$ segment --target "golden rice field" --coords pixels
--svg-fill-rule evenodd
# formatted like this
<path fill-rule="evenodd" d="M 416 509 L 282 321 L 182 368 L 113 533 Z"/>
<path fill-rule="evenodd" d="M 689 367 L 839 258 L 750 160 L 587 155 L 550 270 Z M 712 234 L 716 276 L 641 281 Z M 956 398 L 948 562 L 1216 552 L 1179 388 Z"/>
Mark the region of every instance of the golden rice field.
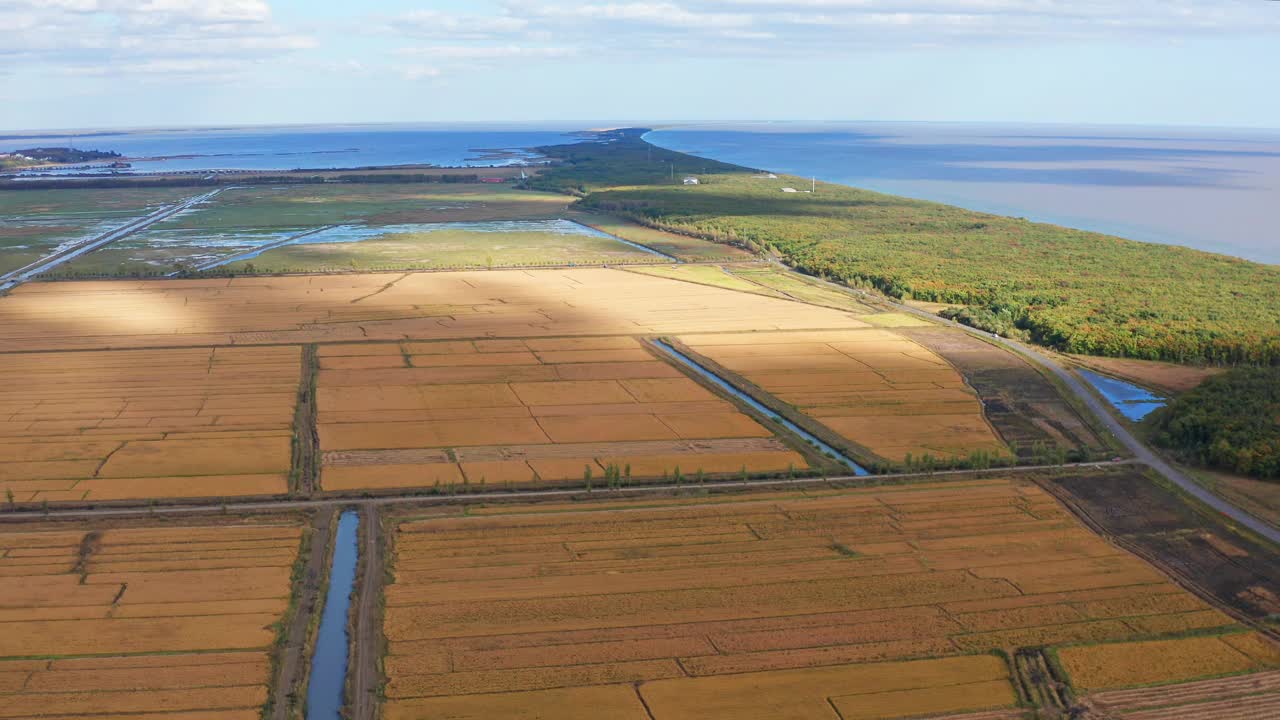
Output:
<path fill-rule="evenodd" d="M 15 502 L 124 500 L 157 497 L 199 497 L 282 494 L 288 491 L 293 416 L 299 381 L 301 349 L 297 347 L 219 348 L 0 354 L 0 375 L 6 380 L 0 390 L 0 492 Z"/>
<path fill-rule="evenodd" d="M 319 350 L 320 369 L 317 380 L 318 433 L 323 454 L 321 484 L 327 490 L 449 486 L 459 484 L 501 486 L 590 478 L 602 483 L 608 469 L 615 468 L 626 478 L 729 473 L 776 473 L 809 468 L 805 458 L 774 436 L 772 432 L 650 353 L 637 339 L 621 336 L 324 345 Z"/>
<path fill-rule="evenodd" d="M 0 530 L 0 715 L 12 719 L 84 717 L 144 717 L 154 720 L 254 720 L 267 698 L 271 669 L 269 653 L 275 640 L 274 626 L 285 614 L 291 590 L 290 573 L 300 545 L 301 529 L 296 523 L 263 523 L 250 525 L 122 527 L 7 527 Z"/>
<path fill-rule="evenodd" d="M 552 337 L 575 335 L 658 335 L 697 332 L 869 327 L 849 312 L 611 269 L 559 269 L 555 270 L 396 273 L 187 280 L 31 283 L 18 287 L 0 303 L 0 347 L 7 351 L 275 344 L 377 340 Z"/>
<path fill-rule="evenodd" d="M 1139 560 L 1089 532 L 1038 486 L 1009 479 L 942 484 L 742 496 L 713 503 L 695 499 L 473 508 L 463 517 L 405 518 L 394 524 L 389 562 L 395 579 L 385 590 L 384 631 L 388 642 L 386 719 L 517 717 L 679 719 L 705 718 L 831 720 L 932 715 L 1010 708 L 1018 701 L 1009 665 L 992 651 L 1054 645 L 1082 688 L 1118 682 L 1167 682 L 1187 679 L 1187 666 L 1162 663 L 1163 654 L 1217 662 L 1203 672 L 1277 666 L 1276 649 Z M 1112 659 L 1098 653 L 1142 653 L 1141 676 L 1115 678 Z M 1251 663 L 1222 661 L 1230 648 L 1252 658 Z M 1178 631 L 1197 627 L 1204 636 L 1172 641 Z M 1187 643 L 1144 647 L 1144 642 Z"/>
<path fill-rule="evenodd" d="M 887 329 L 815 331 L 695 334 L 679 336 L 684 345 L 816 420 L 844 438 L 886 460 L 901 461 L 906 455 L 939 457 L 966 456 L 975 451 L 1010 454 L 984 416 L 981 402 L 961 374 L 934 352 Z"/>

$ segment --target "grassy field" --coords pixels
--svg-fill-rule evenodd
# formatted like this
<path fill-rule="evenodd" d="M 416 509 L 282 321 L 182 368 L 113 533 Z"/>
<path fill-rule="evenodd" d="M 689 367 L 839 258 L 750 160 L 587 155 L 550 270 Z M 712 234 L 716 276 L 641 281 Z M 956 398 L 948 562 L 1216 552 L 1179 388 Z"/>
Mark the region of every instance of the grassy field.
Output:
<path fill-rule="evenodd" d="M 778 298 L 786 298 L 783 294 L 738 276 L 730 267 L 715 265 L 673 265 L 667 266 L 633 268 L 632 271 L 654 276 L 674 279 L 743 292 L 753 293 Z"/>
<path fill-rule="evenodd" d="M 746 169 L 650 147 L 633 131 L 620 131 L 613 142 L 543 148 L 544 152 L 566 162 L 533 180 L 534 187 L 580 195 L 585 209 L 632 217 L 654 227 L 776 252 L 798 268 L 856 286 L 876 287 L 894 297 L 967 305 L 955 313 L 960 320 L 1004 334 L 1017 335 L 1069 352 L 1179 361 L 1273 363 L 1280 355 L 1280 268 L 1174 246 L 1155 245 L 827 184 L 818 185 L 816 194 L 780 192 L 784 186 L 802 187 L 798 177 L 756 178 Z M 667 175 L 673 161 L 678 174 L 707 166 L 698 186 L 673 185 Z"/>
<path fill-rule="evenodd" d="M 159 207 L 195 195 L 196 191 L 185 188 L 153 188 L 122 191 L 105 189 L 12 191 L 0 191 L 0 274 L 21 267 L 49 253 L 60 243 L 96 236 L 145 215 Z"/>
<path fill-rule="evenodd" d="M 625 219 L 604 215 L 575 213 L 572 217 L 577 221 L 611 235 L 652 248 L 662 253 L 687 261 L 721 261 L 748 260 L 752 258 L 752 254 L 740 248 L 729 245 L 709 242 L 700 238 L 672 233 L 647 227 Z"/>
<path fill-rule="evenodd" d="M 342 184 L 249 187 L 224 191 L 212 203 L 193 212 L 183 214 L 156 226 L 156 230 L 234 230 L 246 228 L 302 228 L 358 222 L 371 225 L 436 222 L 456 222 L 497 219 L 553 217 L 563 213 L 567 204 L 563 198 L 498 186 L 467 184 L 376 184 L 372 185 Z"/>
<path fill-rule="evenodd" d="M 355 242 L 313 243 L 288 245 L 267 251 L 253 258 L 228 264 L 225 269 L 232 272 L 303 272 L 370 269 L 420 269 L 565 265 L 669 263 L 668 259 L 596 234 L 553 232 L 476 232 L 464 230 L 433 230 L 429 232 L 392 232 L 372 239 Z"/>
<path fill-rule="evenodd" d="M 161 274 L 228 257 L 262 245 L 330 225 L 389 226 L 408 224 L 547 219 L 563 215 L 568 202 L 563 197 L 478 184 L 430 184 L 321 185 L 311 184 L 230 188 L 210 201 L 63 266 L 53 275 L 67 278 L 83 275 L 138 276 Z M 371 250 L 350 244 L 310 257 L 289 257 L 291 267 L 309 268 L 362 266 L 388 261 L 395 251 L 387 246 Z M 482 245 L 465 263 L 418 262 L 425 248 L 410 243 L 396 248 L 409 256 L 400 264 L 406 267 L 436 267 L 442 264 L 485 266 L 485 257 L 495 249 Z M 124 198 L 143 191 L 134 189 L 97 190 Z"/>

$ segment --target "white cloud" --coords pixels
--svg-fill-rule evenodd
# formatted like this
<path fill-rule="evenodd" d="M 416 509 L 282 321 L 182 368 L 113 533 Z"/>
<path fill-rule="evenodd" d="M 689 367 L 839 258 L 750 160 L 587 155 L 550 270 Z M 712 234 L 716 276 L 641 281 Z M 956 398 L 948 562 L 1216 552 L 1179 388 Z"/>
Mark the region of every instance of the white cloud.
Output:
<path fill-rule="evenodd" d="M 226 79 L 253 66 L 256 61 L 317 45 L 315 38 L 279 26 L 272 18 L 271 8 L 265 0 L 0 0 L 0 27 L 18 29 L 8 35 L 0 53 L 11 66 L 43 68 L 75 75 L 145 75 L 157 77 Z"/>
<path fill-rule="evenodd" d="M 554 58 L 567 57 L 575 54 L 575 50 L 568 48 L 545 47 L 495 46 L 455 46 L 435 46 L 408 48 L 397 51 L 403 55 L 425 56 L 445 61 L 489 60 L 515 58 Z"/>
<path fill-rule="evenodd" d="M 400 67 L 401 74 L 406 80 L 415 81 L 437 78 L 443 73 L 438 67 L 418 64 L 406 65 Z"/>
<path fill-rule="evenodd" d="M 947 46 L 1112 39 L 1135 40 L 1229 34 L 1280 33 L 1280 4 L 1258 0 L 944 0 L 640 0 L 569 2 L 565 0 L 507 0 L 494 15 L 457 15 L 444 12 L 410 13 L 391 25 L 401 34 L 421 37 L 424 24 L 434 38 L 493 49 L 496 60 L 505 46 L 573 48 L 578 55 L 643 60 L 649 52 L 681 52 L 691 57 L 710 56 L 808 55 L 818 50 L 831 55 L 851 54 L 868 47 Z M 507 54 L 512 60 L 530 55 Z M 548 53 L 544 58 L 567 57 Z"/>
<path fill-rule="evenodd" d="M 528 26 L 528 20 L 505 15 L 496 15 L 492 16 L 455 14 L 431 10 L 420 10 L 407 13 L 394 19 L 388 26 L 395 31 L 420 37 L 458 40 L 469 39 L 480 39 L 520 32 Z"/>

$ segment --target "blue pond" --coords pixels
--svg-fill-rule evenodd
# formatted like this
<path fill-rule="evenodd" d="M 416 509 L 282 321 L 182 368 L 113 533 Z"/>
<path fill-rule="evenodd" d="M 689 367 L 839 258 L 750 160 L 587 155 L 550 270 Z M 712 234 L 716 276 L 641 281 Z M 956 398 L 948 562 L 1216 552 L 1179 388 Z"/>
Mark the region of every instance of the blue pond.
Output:
<path fill-rule="evenodd" d="M 307 695 L 306 720 L 340 720 L 343 705 L 349 647 L 347 630 L 350 598 L 354 585 L 358 553 L 358 513 L 349 510 L 340 516 L 335 542 L 330 579 L 313 659 Z"/>
<path fill-rule="evenodd" d="M 1140 421 L 1154 410 L 1164 406 L 1168 400 L 1152 393 L 1144 388 L 1082 368 L 1077 371 L 1126 418 L 1132 421 Z"/>

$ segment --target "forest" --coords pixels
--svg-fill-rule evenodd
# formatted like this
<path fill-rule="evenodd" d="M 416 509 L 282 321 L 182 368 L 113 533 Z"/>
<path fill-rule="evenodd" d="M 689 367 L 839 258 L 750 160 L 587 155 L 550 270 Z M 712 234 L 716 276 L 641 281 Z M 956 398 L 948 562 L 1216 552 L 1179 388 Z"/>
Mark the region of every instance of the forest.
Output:
<path fill-rule="evenodd" d="M 1280 364 L 1280 268 L 1181 247 L 1146 243 L 825 183 L 809 194 L 809 179 L 769 176 L 756 171 L 657 148 L 642 141 L 643 130 L 605 132 L 597 141 L 538 149 L 560 162 L 529 182 L 529 187 L 577 194 L 583 207 L 622 216 L 652 227 L 773 253 L 798 270 L 856 287 L 874 288 L 894 298 L 953 304 L 944 314 L 969 325 L 1073 353 L 1230 365 Z M 681 181 L 685 174 L 696 174 L 700 184 L 685 186 Z"/>
<path fill-rule="evenodd" d="M 1263 368 L 1236 368 L 1210 378 L 1198 387 L 1176 398 L 1165 407 L 1154 412 L 1146 421 L 1150 425 L 1153 443 L 1177 451 L 1186 461 L 1243 475 L 1272 480 L 1280 478 L 1280 367 Z"/>

